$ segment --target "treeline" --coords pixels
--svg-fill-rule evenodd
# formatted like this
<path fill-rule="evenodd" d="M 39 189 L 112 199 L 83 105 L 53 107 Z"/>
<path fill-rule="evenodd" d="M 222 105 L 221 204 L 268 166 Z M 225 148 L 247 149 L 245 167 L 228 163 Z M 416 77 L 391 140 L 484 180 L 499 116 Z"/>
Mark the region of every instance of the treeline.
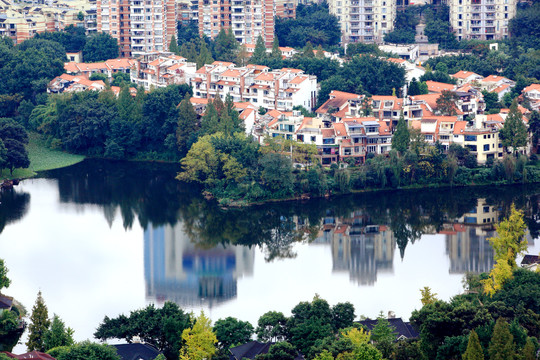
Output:
<path fill-rule="evenodd" d="M 422 309 L 413 311 L 411 322 L 421 335 L 416 339 L 397 340 L 396 330 L 381 313 L 377 319 L 377 323 L 370 332 L 354 321 L 356 317 L 354 306 L 348 302 L 331 305 L 316 295 L 311 302 L 301 302 L 292 309 L 290 318 L 280 312 L 268 311 L 259 318 L 255 328 L 251 323 L 231 317 L 217 320 L 212 327 L 209 320 L 202 314 L 196 319 L 168 301 L 161 310 L 152 305 L 115 318 L 105 318 L 93 336 L 101 340 L 118 339 L 129 341 L 135 336 L 155 345 L 171 360 L 196 351 L 204 353 L 206 358 L 228 359 L 230 348 L 248 342 L 254 337 L 263 342 L 276 342 L 265 355 L 258 355 L 257 360 L 273 359 L 292 360 L 300 353 L 308 360 L 359 359 L 377 360 L 382 359 L 435 359 L 446 360 L 463 358 L 468 359 L 516 359 L 535 360 L 540 332 L 540 274 L 527 270 L 514 270 L 513 277 L 492 297 L 482 294 L 478 275 L 467 275 L 465 282 L 467 294 L 457 295 L 448 302 L 440 300 L 426 287 L 422 292 Z M 198 343 L 191 342 L 185 334 L 193 334 L 197 328 Z M 476 349 L 476 357 L 470 357 Z"/>
<path fill-rule="evenodd" d="M 107 157 L 119 159 L 139 158 L 177 160 L 181 158 L 177 136 L 179 124 L 179 111 L 177 107 L 182 99 L 191 97 L 191 88 L 186 85 L 175 85 L 156 89 L 146 94 L 143 88 L 139 88 L 136 97 L 131 96 L 128 86 L 124 84 L 117 98 L 109 89 L 101 92 L 89 91 L 74 93 L 66 93 L 49 96 L 46 104 L 36 106 L 29 118 L 29 127 L 43 134 L 51 146 L 74 153 L 100 157 Z"/>

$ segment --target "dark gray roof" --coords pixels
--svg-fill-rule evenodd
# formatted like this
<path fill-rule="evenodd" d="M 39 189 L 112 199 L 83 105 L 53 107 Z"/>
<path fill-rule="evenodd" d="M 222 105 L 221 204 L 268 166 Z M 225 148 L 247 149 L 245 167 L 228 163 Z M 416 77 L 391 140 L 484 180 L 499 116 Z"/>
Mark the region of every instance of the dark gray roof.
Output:
<path fill-rule="evenodd" d="M 161 353 L 156 349 L 148 344 L 134 343 L 132 344 L 125 344 L 113 345 L 116 349 L 118 354 L 122 360 L 153 360 Z"/>
<path fill-rule="evenodd" d="M 396 336 L 396 340 L 402 337 L 409 338 L 407 339 L 414 338 L 418 338 L 418 332 L 414 329 L 410 323 L 404 321 L 400 318 L 391 318 L 387 319 L 390 324 L 390 326 L 395 328 L 394 332 Z M 366 327 L 370 332 L 374 328 L 377 323 L 377 320 L 366 319 L 362 321 L 358 321 L 358 323 Z"/>
<path fill-rule="evenodd" d="M 522 261 L 521 260 L 521 265 L 529 265 L 533 264 L 540 263 L 540 257 L 537 255 L 525 255 Z"/>
<path fill-rule="evenodd" d="M 251 341 L 247 343 L 230 349 L 231 354 L 229 360 L 254 359 L 257 355 L 262 354 L 267 354 L 271 346 L 276 344 L 272 342 L 266 343 L 261 343 L 257 341 Z M 295 359 L 296 360 L 304 360 L 304 357 L 299 353 Z"/>
<path fill-rule="evenodd" d="M 11 309 L 13 302 L 13 298 L 5 296 L 0 294 L 0 310 L 9 309 L 7 310 Z"/>

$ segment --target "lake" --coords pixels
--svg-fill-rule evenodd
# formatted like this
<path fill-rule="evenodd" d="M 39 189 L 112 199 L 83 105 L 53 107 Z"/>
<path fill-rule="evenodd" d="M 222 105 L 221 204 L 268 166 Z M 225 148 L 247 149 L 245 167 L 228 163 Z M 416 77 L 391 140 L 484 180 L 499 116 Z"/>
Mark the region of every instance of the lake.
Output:
<path fill-rule="evenodd" d="M 39 178 L 25 180 L 13 190 L 0 193 L 0 257 L 5 260 L 13 284 L 3 292 L 22 302 L 30 312 L 40 289 L 51 315 L 56 312 L 74 331 L 76 340 L 93 339 L 93 333 L 105 315 L 112 317 L 154 303 L 160 305 L 169 300 L 196 312 L 203 309 L 214 321 L 229 316 L 249 321 L 255 326 L 260 315 L 273 309 L 288 314 L 298 302 L 311 300 L 316 293 L 332 304 L 348 301 L 355 306 L 357 316 L 375 317 L 381 312 L 393 311 L 398 317 L 408 318 L 413 310 L 421 307 L 419 289 L 428 286 L 445 301 L 463 291 L 461 282 L 465 272 L 488 272 L 494 264 L 493 252 L 487 239 L 495 234 L 494 223 L 507 216 L 512 203 L 524 210 L 528 229 L 529 253 L 540 253 L 539 222 L 540 186 L 437 189 L 369 193 L 301 202 L 285 202 L 240 209 L 224 210 L 200 196 L 200 188 L 178 182 L 174 177 L 179 168 L 175 165 L 86 160 L 71 167 L 42 173 Z M 15 352 L 25 352 L 25 346 L 17 346 Z"/>

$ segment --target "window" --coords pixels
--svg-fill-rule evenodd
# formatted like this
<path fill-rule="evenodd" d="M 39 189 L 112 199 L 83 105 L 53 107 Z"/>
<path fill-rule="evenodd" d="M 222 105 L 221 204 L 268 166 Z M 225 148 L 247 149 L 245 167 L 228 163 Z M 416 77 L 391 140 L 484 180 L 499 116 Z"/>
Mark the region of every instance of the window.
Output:
<path fill-rule="evenodd" d="M 371 153 L 375 153 L 376 151 L 376 146 L 370 145 L 371 146 L 367 146 L 367 152 Z"/>
<path fill-rule="evenodd" d="M 316 136 L 311 136 L 311 142 L 316 142 Z"/>
<path fill-rule="evenodd" d="M 433 139 L 433 135 L 425 135 L 425 140 L 428 141 L 432 141 Z"/>
<path fill-rule="evenodd" d="M 489 151 L 489 144 L 485 144 L 483 148 L 485 152 L 486 151 Z"/>
<path fill-rule="evenodd" d="M 476 141 L 477 139 L 476 135 L 465 135 L 465 141 Z"/>

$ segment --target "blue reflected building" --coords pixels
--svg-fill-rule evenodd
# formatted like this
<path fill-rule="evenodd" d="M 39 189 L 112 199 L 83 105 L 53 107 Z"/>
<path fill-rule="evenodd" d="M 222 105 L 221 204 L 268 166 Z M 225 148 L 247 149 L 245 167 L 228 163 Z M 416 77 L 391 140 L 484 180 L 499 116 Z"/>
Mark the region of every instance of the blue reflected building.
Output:
<path fill-rule="evenodd" d="M 144 260 L 146 291 L 147 300 L 160 303 L 168 300 L 173 301 L 182 306 L 209 306 L 235 298 L 237 294 L 237 280 L 245 275 L 253 275 L 254 250 L 244 246 L 220 245 L 213 248 L 202 248 L 193 243 L 182 229 L 183 224 L 179 222 L 174 227 L 167 225 L 158 227 L 148 226 L 144 234 Z"/>

